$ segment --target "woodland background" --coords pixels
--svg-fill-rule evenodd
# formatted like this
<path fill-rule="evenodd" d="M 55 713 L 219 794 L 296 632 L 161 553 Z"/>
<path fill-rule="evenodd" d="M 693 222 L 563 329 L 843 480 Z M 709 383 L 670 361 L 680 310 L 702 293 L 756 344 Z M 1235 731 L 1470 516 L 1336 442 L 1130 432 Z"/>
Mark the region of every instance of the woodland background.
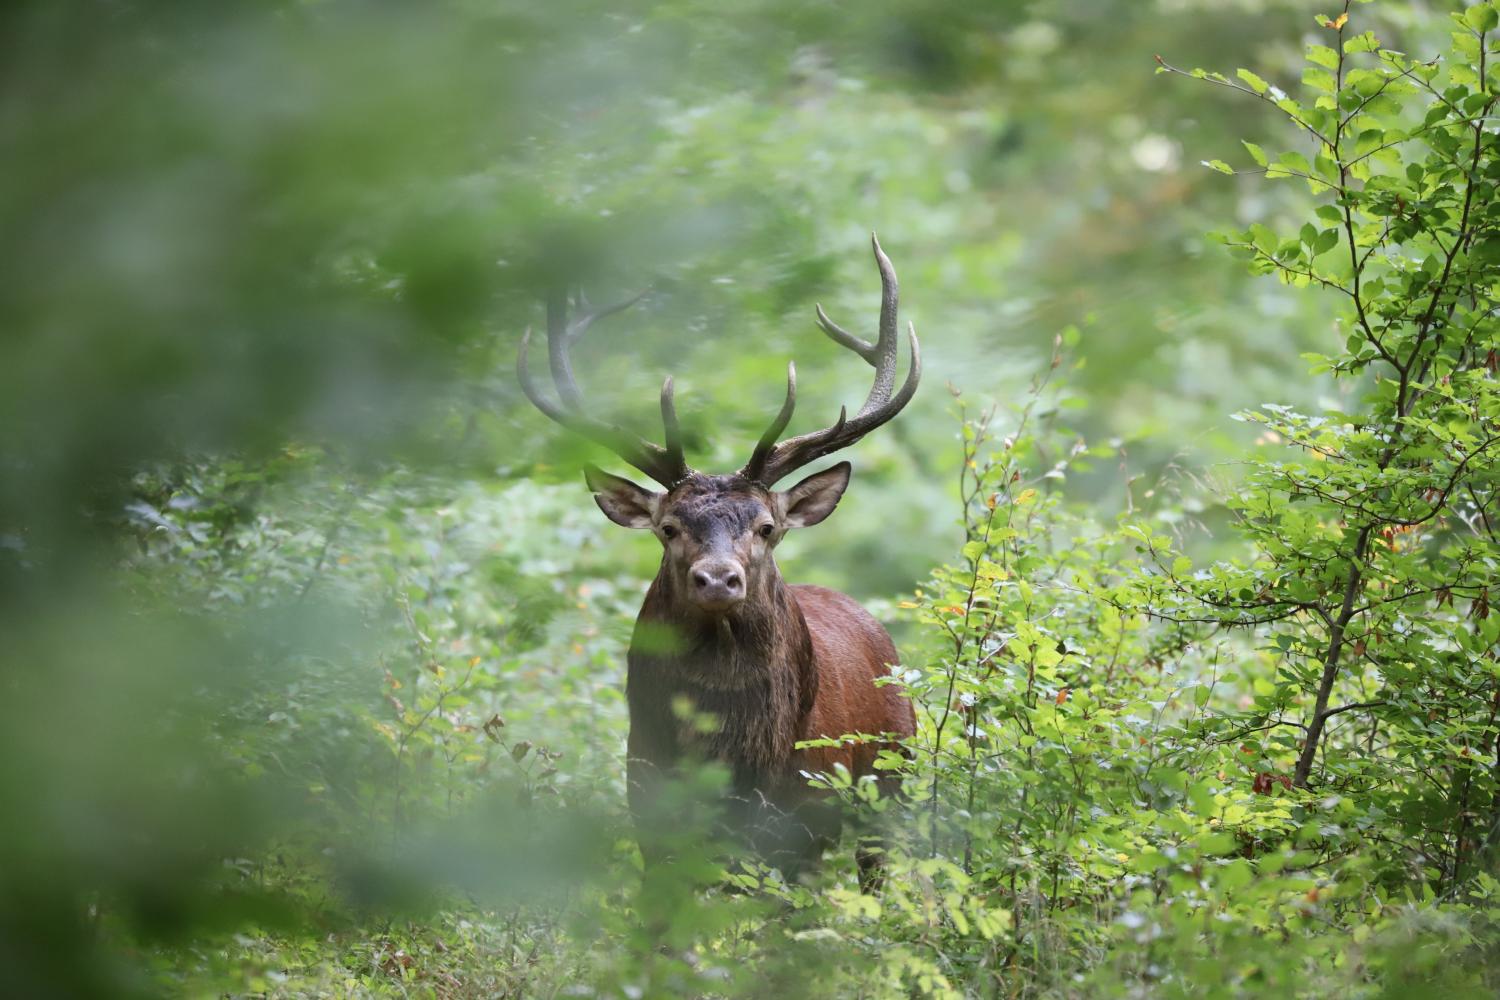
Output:
<path fill-rule="evenodd" d="M 1222 0 L 529 3 L 453 0 L 416 5 L 328 0 L 9 3 L 0 18 L 0 635 L 0 965 L 17 996 L 1081 996 L 1494 995 L 1493 800 L 1500 796 L 1490 522 L 1493 337 L 1493 5 Z M 814 886 L 789 886 L 749 862 L 724 892 L 723 853 L 685 819 L 698 861 L 643 884 L 623 809 L 623 651 L 657 543 L 610 527 L 582 487 L 581 462 L 606 460 L 532 411 L 513 380 L 515 347 L 551 287 L 582 287 L 598 303 L 650 291 L 574 350 L 580 378 L 603 407 L 650 435 L 661 377 L 673 373 L 692 465 L 723 472 L 742 463 L 798 361 L 798 433 L 861 397 L 867 373 L 816 330 L 814 302 L 851 329 L 871 329 L 879 301 L 869 231 L 893 258 L 924 350 L 924 386 L 902 417 L 856 447 L 854 482 L 835 517 L 781 547 L 784 575 L 853 593 L 893 628 L 923 720 L 885 894 L 861 898 L 844 850 Z M 1299 119 L 1351 131 L 1342 152 L 1320 161 Z M 1364 341 L 1343 282 L 1373 267 Z M 1157 70 L 1220 70 L 1219 85 Z"/>

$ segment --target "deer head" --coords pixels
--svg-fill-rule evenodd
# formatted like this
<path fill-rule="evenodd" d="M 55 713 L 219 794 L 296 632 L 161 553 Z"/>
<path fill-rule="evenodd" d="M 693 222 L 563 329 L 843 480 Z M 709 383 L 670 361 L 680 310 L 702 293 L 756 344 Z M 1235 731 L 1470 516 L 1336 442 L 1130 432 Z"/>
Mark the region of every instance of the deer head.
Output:
<path fill-rule="evenodd" d="M 845 407 L 831 426 L 782 441 L 780 437 L 792 418 L 796 394 L 795 364 L 788 364 L 786 398 L 743 468 L 729 475 L 707 475 L 686 466 L 674 403 L 672 378 L 665 379 L 660 398 L 665 446 L 653 444 L 587 414 L 573 374 L 568 350 L 596 319 L 631 305 L 636 299 L 569 320 L 561 297 L 549 298 L 547 314 L 548 355 L 557 401 L 542 392 L 529 372 L 530 329 L 522 339 L 516 372 L 525 395 L 548 417 L 605 447 L 664 487 L 656 492 L 588 465 L 585 479 L 604 515 L 621 526 L 653 530 L 665 549 L 658 584 L 673 603 L 709 616 L 724 615 L 763 596 L 780 580 L 771 553 L 788 530 L 818 524 L 833 511 L 849 482 L 851 467 L 847 461 L 807 477 L 788 490 L 776 491 L 774 485 L 795 470 L 852 445 L 899 413 L 914 395 L 920 378 L 920 351 L 913 327 L 907 326 L 912 362 L 898 391 L 895 382 L 898 359 L 898 284 L 893 266 L 872 235 L 873 251 L 883 286 L 877 341 L 872 344 L 840 328 L 817 306 L 817 323 L 831 339 L 859 355 L 876 370 L 871 388 L 861 408 L 850 418 Z"/>

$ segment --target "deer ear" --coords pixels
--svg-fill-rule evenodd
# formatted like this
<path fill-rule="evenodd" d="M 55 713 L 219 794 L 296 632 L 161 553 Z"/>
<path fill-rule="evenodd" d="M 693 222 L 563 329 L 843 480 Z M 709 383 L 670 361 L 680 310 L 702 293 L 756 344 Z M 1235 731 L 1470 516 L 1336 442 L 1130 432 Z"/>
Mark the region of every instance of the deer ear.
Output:
<path fill-rule="evenodd" d="M 790 489 L 777 495 L 785 526 L 790 528 L 811 526 L 819 523 L 832 513 L 848 485 L 852 468 L 849 462 L 844 461 L 826 470 L 808 477 Z"/>
<path fill-rule="evenodd" d="M 584 468 L 587 485 L 595 495 L 594 499 L 599 507 L 611 521 L 628 528 L 650 528 L 662 494 L 651 492 L 623 478 L 606 473 L 591 464 Z"/>

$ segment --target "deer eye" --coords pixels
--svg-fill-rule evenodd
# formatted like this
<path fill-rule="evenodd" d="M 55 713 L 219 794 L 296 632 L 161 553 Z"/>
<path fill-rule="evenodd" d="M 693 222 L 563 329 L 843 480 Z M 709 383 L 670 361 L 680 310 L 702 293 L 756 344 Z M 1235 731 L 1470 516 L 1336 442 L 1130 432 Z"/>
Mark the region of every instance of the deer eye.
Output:
<path fill-rule="evenodd" d="M 770 523 L 765 523 L 758 530 L 759 535 L 764 538 L 769 538 L 772 534 L 774 530 L 774 525 Z"/>
<path fill-rule="evenodd" d="M 665 524 L 660 527 L 661 529 L 663 536 L 669 539 L 674 538 L 678 533 L 678 529 L 674 526 L 670 524 Z"/>

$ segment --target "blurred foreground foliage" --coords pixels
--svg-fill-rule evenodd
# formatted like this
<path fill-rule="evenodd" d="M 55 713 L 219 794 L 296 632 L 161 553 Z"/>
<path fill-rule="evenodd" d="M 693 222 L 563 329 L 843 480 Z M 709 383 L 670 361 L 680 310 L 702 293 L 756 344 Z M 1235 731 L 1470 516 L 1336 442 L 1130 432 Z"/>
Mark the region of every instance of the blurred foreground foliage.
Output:
<path fill-rule="evenodd" d="M 15 4 L 0 13 L 0 963 L 16 996 L 1493 996 L 1500 849 L 1500 619 L 1489 610 L 1496 560 L 1497 8 L 1350 3 L 1315 22 L 1300 3 Z M 855 591 L 896 628 L 919 711 L 904 802 L 872 802 L 868 787 L 822 778 L 861 808 L 886 813 L 891 877 L 878 896 L 856 891 L 850 849 L 809 884 L 790 885 L 714 840 L 711 769 L 682 790 L 680 863 L 642 875 L 623 815 L 623 651 L 652 553 L 614 534 L 574 484 L 577 444 L 540 435 L 509 374 L 516 339 L 542 294 L 586 285 L 601 300 L 652 285 L 579 364 L 629 421 L 665 369 L 681 375 L 695 461 L 724 468 L 742 458 L 790 353 L 804 363 L 804 413 L 831 412 L 861 373 L 812 333 L 810 301 L 844 318 L 871 314 L 866 226 L 880 228 L 927 344 L 928 388 L 889 432 L 862 443 L 846 508 L 824 530 L 786 548 L 789 574 Z M 1198 230 L 1232 227 L 1220 240 L 1259 277 L 1202 254 Z M 1174 64 L 1256 61 L 1224 77 Z"/>
<path fill-rule="evenodd" d="M 15 3 L 0 14 L 0 141 L 11 166 L 0 186 L 1 318 L 9 334 L 0 345 L 0 529 L 56 563 L 90 549 L 77 539 L 118 508 L 128 476 L 145 461 L 226 449 L 255 460 L 274 456 L 288 437 L 332 446 L 355 465 L 401 461 L 447 475 L 519 475 L 545 465 L 572 479 L 583 450 L 523 408 L 510 373 L 516 341 L 549 289 L 579 286 L 602 303 L 650 287 L 650 296 L 580 351 L 580 377 L 628 422 L 646 422 L 663 373 L 676 372 L 690 450 L 706 466 L 737 464 L 777 400 L 786 357 L 800 361 L 806 426 L 825 423 L 860 382 L 811 322 L 815 299 L 848 324 L 875 311 L 867 232 L 879 230 L 905 281 L 910 314 L 929 341 L 929 382 L 959 381 L 998 396 L 1017 391 L 1063 325 L 1092 326 L 1089 431 L 1140 443 L 1139 467 L 1156 468 L 1183 449 L 1210 459 L 1233 452 L 1221 414 L 1277 393 L 1290 355 L 1315 339 L 1314 304 L 1251 284 L 1204 248 L 1201 232 L 1229 215 L 1267 223 L 1300 197 L 1222 185 L 1185 149 L 1223 149 L 1259 111 L 1226 112 L 1206 95 L 1170 95 L 1149 76 L 1151 52 L 1167 49 L 1209 65 L 1252 51 L 1291 78 L 1307 11 L 1291 0 L 1231 4 L 998 2 L 750 3 L 725 11 L 691 2 L 544 5 L 452 0 L 416 5 L 298 0 L 202 5 L 114 0 L 103 3 Z M 942 502 L 951 429 L 938 392 L 861 457 L 866 496 L 880 518 Z M 922 574 L 952 540 L 941 517 L 860 553 L 868 594 L 888 593 Z M 1394 4 L 1381 23 L 1419 36 L 1425 19 Z M 1118 477 L 1102 476 L 1086 490 L 1119 498 Z M 829 527 L 845 550 L 861 545 L 861 533 Z"/>

